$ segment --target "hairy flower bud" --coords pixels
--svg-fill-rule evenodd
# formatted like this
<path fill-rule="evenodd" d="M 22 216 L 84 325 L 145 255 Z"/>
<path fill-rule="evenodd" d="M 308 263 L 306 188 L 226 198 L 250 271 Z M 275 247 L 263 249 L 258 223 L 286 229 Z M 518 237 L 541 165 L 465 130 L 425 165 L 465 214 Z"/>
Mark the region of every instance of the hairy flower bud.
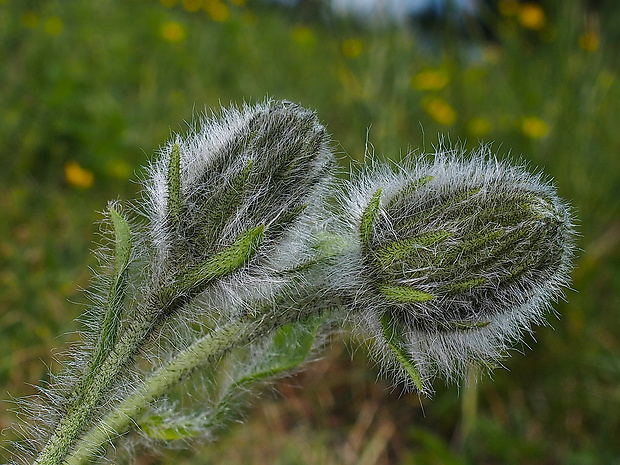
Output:
<path fill-rule="evenodd" d="M 376 172 L 360 182 L 357 194 L 350 199 L 358 214 L 354 222 L 358 235 L 363 297 L 357 300 L 366 308 L 359 310 L 377 333 L 381 353 L 397 371 L 407 373 L 418 390 L 424 390 L 425 380 L 436 373 L 454 377 L 471 361 L 492 362 L 502 354 L 508 342 L 515 339 L 534 322 L 540 322 L 550 299 L 556 298 L 567 281 L 573 253 L 573 231 L 571 214 L 552 186 L 520 167 L 512 167 L 487 156 L 475 155 L 467 160 L 440 152 L 431 163 L 422 161 L 411 169 L 403 169 L 400 173 Z"/>
<path fill-rule="evenodd" d="M 188 282 L 187 276 L 194 276 L 202 283 L 208 283 L 215 269 L 228 273 L 236 270 L 230 263 L 213 263 L 214 259 L 230 257 L 234 253 L 237 268 L 262 255 L 258 253 L 279 242 L 291 232 L 302 217 L 308 217 L 313 209 L 310 205 L 323 194 L 334 164 L 327 133 L 313 112 L 290 102 L 267 100 L 256 105 L 223 109 L 221 115 L 201 120 L 198 128 L 186 137 L 177 136 L 162 149 L 161 159 L 150 168 L 148 188 L 152 236 L 159 263 L 156 267 L 166 274 L 182 273 L 183 289 L 171 289 L 173 293 L 184 294 L 186 289 L 202 288 Z M 245 243 L 252 246 L 242 250 L 238 245 Z M 252 241 L 243 240 L 252 236 Z"/>

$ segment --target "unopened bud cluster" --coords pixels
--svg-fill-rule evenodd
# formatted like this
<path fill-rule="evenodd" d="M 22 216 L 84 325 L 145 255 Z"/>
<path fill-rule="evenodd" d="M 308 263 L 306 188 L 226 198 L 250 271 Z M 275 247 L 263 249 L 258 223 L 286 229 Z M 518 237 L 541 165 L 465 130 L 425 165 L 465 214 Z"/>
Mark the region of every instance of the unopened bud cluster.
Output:
<path fill-rule="evenodd" d="M 50 400 L 47 433 L 36 429 L 28 447 L 38 465 L 83 464 L 102 453 L 114 438 L 129 440 L 132 428 L 159 442 L 210 437 L 238 407 L 239 400 L 252 386 L 293 370 L 312 357 L 331 333 L 351 320 L 374 345 L 374 354 L 382 367 L 419 392 L 430 393 L 430 379 L 439 373 L 450 379 L 460 377 L 470 363 L 494 364 L 531 324 L 542 322 L 550 301 L 560 296 L 572 266 L 574 230 L 570 211 L 549 183 L 519 167 L 500 162 L 484 150 L 467 155 L 441 149 L 432 157 L 422 157 L 397 170 L 377 164 L 347 182 L 334 178 L 335 163 L 326 130 L 314 113 L 290 102 L 267 100 L 257 105 L 223 109 L 219 116 L 205 117 L 187 137 L 176 136 L 160 150 L 160 157 L 148 169 L 145 199 L 138 200 L 138 210 L 148 218 L 145 226 L 130 220 L 117 201 L 108 206 L 108 223 L 113 245 L 101 247 L 102 269 L 95 282 L 82 351 L 74 354 L 75 365 L 57 378 L 45 393 Z"/>

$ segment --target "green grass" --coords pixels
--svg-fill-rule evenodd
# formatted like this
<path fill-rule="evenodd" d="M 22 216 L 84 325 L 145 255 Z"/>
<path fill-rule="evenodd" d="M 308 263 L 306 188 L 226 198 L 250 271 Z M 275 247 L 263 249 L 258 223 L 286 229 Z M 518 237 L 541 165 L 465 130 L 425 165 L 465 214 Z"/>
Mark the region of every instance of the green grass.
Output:
<path fill-rule="evenodd" d="M 155 1 L 0 1 L 0 160 L 0 387 L 14 396 L 32 394 L 49 365 L 57 369 L 49 350 L 75 338 L 81 306 L 68 303 L 86 301 L 77 289 L 87 287 L 94 260 L 89 254 L 100 214 L 109 198 L 132 199 L 139 190 L 140 168 L 173 131 L 184 131 L 201 110 L 232 102 L 256 101 L 268 96 L 296 101 L 315 109 L 332 134 L 344 169 L 352 160 L 363 161 L 367 134 L 378 156 L 397 159 L 411 150 L 431 151 L 442 135 L 471 149 L 484 140 L 501 156 L 521 157 L 554 178 L 560 193 L 576 207 L 580 221 L 579 256 L 572 291 L 555 307 L 561 316 L 526 339 L 527 345 L 490 378 L 483 376 L 474 393 L 438 382 L 432 402 L 389 389 L 358 350 L 352 362 L 342 342 L 334 342 L 333 353 L 301 375 L 280 385 L 283 397 L 262 399 L 249 411 L 246 426 L 235 425 L 196 459 L 191 451 L 169 451 L 154 457 L 142 453 L 140 463 L 344 463 L 565 464 L 614 463 L 620 461 L 620 291 L 620 89 L 618 74 L 620 8 L 608 1 L 599 13 L 583 11 L 577 2 L 545 2 L 546 21 L 539 30 L 527 29 L 516 15 L 500 15 L 489 23 L 497 30 L 498 41 L 464 40 L 447 28 L 430 33 L 399 28 L 366 29 L 347 21 L 303 16 L 259 4 L 226 3 L 226 10 L 188 12 L 191 1 L 167 7 Z M 0 430 L 15 420 L 8 393 L 3 395 Z M 85 169 L 72 178 L 64 172 L 71 161 Z"/>

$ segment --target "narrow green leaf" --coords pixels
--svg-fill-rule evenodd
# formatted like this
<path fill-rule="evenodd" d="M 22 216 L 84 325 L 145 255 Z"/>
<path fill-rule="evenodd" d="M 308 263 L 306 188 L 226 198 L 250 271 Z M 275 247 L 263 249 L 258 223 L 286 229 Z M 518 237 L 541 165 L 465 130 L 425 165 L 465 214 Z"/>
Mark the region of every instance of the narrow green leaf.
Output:
<path fill-rule="evenodd" d="M 365 247 L 368 247 L 371 236 L 372 230 L 372 226 L 379 208 L 382 189 L 378 189 L 372 196 L 367 206 L 362 215 L 361 219 L 360 232 L 362 243 Z"/>
<path fill-rule="evenodd" d="M 382 328 L 389 347 L 392 351 L 397 360 L 408 375 L 420 393 L 425 394 L 425 391 L 422 378 L 414 363 L 410 360 L 406 353 L 404 348 L 405 344 L 400 333 L 396 327 L 395 323 L 390 315 L 386 313 L 381 319 Z"/>
<path fill-rule="evenodd" d="M 127 268 L 130 257 L 132 245 L 130 226 L 123 216 L 119 214 L 112 204 L 108 204 L 108 209 L 114 230 L 115 240 L 114 274 L 109 292 L 100 332 L 97 346 L 93 354 L 84 378 L 85 385 L 92 374 L 102 362 L 116 343 L 120 331 L 122 315 L 128 282 L 128 273 Z"/>
<path fill-rule="evenodd" d="M 435 296 L 405 285 L 380 284 L 379 287 L 379 291 L 386 299 L 401 303 L 409 303 L 424 302 L 432 300 Z"/>
<path fill-rule="evenodd" d="M 243 199 L 246 192 L 254 164 L 250 157 L 244 167 L 238 173 L 231 175 L 231 179 L 224 185 L 218 195 L 206 201 L 203 208 L 204 216 L 204 220 L 202 228 L 207 248 L 211 247 L 213 242 L 217 240 L 228 222 L 233 218 Z"/>
<path fill-rule="evenodd" d="M 451 321 L 449 322 L 442 322 L 438 325 L 443 329 L 458 330 L 468 330 L 482 328 L 488 326 L 491 322 L 479 322 L 457 321 Z"/>
<path fill-rule="evenodd" d="M 445 221 L 465 216 L 471 213 L 474 209 L 478 209 L 479 205 L 475 202 L 470 202 L 471 198 L 480 191 L 480 188 L 474 188 L 456 192 L 439 198 L 426 208 L 422 209 L 419 213 L 414 215 L 402 222 L 399 228 L 404 231 L 412 229 L 417 230 L 421 224 L 427 223 L 431 221 L 435 218 L 441 218 Z"/>
<path fill-rule="evenodd" d="M 182 289 L 182 293 L 200 291 L 206 285 L 215 279 L 236 271 L 249 262 L 256 252 L 263 238 L 264 229 L 264 225 L 260 225 L 241 234 L 237 240 L 220 252 L 207 260 L 203 263 L 191 269 L 182 275 L 178 282 Z"/>
<path fill-rule="evenodd" d="M 180 169 L 180 150 L 178 144 L 174 143 L 170 157 L 168 169 L 167 183 L 168 195 L 168 214 L 173 227 L 176 228 L 179 223 L 181 204 L 181 192 Z"/>
<path fill-rule="evenodd" d="M 143 434 L 152 439 L 168 441 L 173 440 L 196 438 L 205 431 L 205 420 L 201 418 L 184 418 L 182 419 L 170 418 L 162 414 L 153 414 L 141 420 L 138 426 Z"/>
<path fill-rule="evenodd" d="M 111 204 L 107 206 L 111 217 L 115 235 L 115 272 L 116 276 L 120 275 L 127 265 L 129 261 L 131 249 L 131 233 L 129 225 L 125 218 L 120 215 Z"/>
<path fill-rule="evenodd" d="M 409 195 L 432 180 L 434 176 L 424 176 L 407 184 L 394 195 L 392 197 L 386 205 L 386 210 L 392 207 L 401 201 L 406 200 Z"/>
<path fill-rule="evenodd" d="M 451 236 L 452 232 L 438 230 L 391 242 L 378 247 L 376 253 L 378 259 L 381 265 L 384 269 L 389 267 L 394 264 L 402 269 L 402 260 L 413 255 L 419 250 L 436 244 Z"/>

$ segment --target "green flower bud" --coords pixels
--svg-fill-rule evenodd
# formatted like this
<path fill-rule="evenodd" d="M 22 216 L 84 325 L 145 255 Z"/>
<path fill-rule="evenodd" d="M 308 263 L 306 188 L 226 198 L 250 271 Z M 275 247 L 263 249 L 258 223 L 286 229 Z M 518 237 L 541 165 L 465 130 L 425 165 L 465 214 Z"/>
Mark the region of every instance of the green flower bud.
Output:
<path fill-rule="evenodd" d="M 151 237 L 154 247 L 153 282 L 158 282 L 160 288 L 152 298 L 160 308 L 177 308 L 190 297 L 201 293 L 207 285 L 223 285 L 217 299 L 243 300 L 243 292 L 269 297 L 284 280 L 277 272 L 298 266 L 312 255 L 308 225 L 317 224 L 335 163 L 326 130 L 313 112 L 291 102 L 267 100 L 254 106 L 233 107 L 221 110 L 221 115 L 202 119 L 197 129 L 185 137 L 177 136 L 161 151 L 161 158 L 151 166 L 147 186 Z M 252 247 L 238 247 L 249 241 Z M 231 308 L 235 305 L 222 304 Z"/>
<path fill-rule="evenodd" d="M 313 112 L 290 102 L 269 100 L 257 105 L 223 109 L 220 117 L 204 119 L 197 130 L 184 138 L 178 137 L 162 150 L 162 159 L 151 168 L 149 191 L 152 233 L 162 258 L 183 264 L 200 262 L 212 255 L 220 252 L 248 231 L 263 225 L 265 240 L 269 242 L 278 241 L 302 215 L 308 206 L 323 190 L 323 186 L 330 176 L 334 163 L 329 146 L 329 136 Z"/>
<path fill-rule="evenodd" d="M 571 213 L 550 184 L 524 170 L 482 155 L 475 155 L 466 161 L 453 155 L 437 154 L 433 163 L 421 161 L 413 168 L 396 173 L 376 171 L 358 182 L 358 190 L 349 200 L 349 207 L 359 215 L 356 221 L 361 268 L 356 275 L 363 277 L 357 297 L 360 313 L 376 333 L 380 357 L 388 360 L 387 367 L 408 374 L 411 382 L 422 392 L 428 378 L 438 373 L 451 377 L 460 373 L 470 361 L 492 362 L 503 353 L 508 341 L 516 339 L 533 323 L 541 322 L 549 301 L 559 296 L 561 288 L 567 284 L 573 253 L 573 230 Z M 410 363 L 402 363 L 406 356 Z"/>

